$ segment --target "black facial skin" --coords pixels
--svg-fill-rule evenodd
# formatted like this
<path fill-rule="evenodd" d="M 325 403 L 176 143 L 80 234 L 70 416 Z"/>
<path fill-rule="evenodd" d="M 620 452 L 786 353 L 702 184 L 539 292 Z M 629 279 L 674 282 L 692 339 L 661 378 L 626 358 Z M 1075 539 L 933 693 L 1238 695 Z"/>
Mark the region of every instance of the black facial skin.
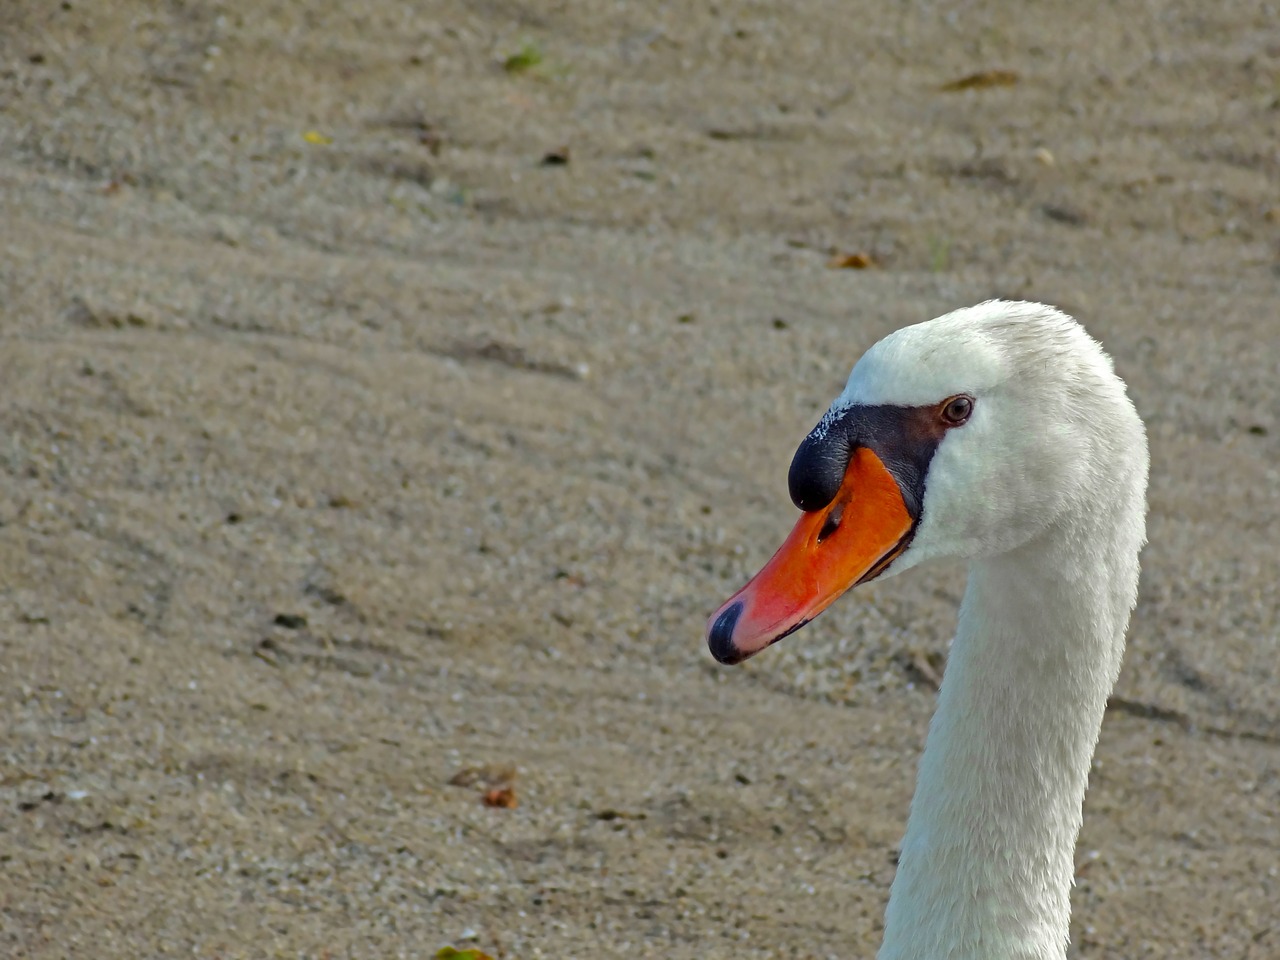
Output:
<path fill-rule="evenodd" d="M 800 509 L 809 512 L 824 508 L 836 498 L 856 447 L 867 447 L 877 456 L 896 481 L 909 514 L 918 524 L 921 514 L 929 465 L 940 441 L 950 427 L 960 425 L 946 420 L 941 413 L 949 400 L 940 405 L 913 407 L 891 406 L 853 406 L 815 427 L 798 448 L 791 465 L 788 480 L 791 498 Z"/>

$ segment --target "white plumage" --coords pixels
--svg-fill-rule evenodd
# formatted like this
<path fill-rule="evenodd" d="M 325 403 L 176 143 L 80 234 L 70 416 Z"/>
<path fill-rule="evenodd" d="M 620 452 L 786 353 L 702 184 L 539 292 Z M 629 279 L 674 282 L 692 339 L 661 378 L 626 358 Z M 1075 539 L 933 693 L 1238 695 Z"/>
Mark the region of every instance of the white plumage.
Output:
<path fill-rule="evenodd" d="M 881 960 L 1060 960 L 1066 953 L 1075 846 L 1088 776 L 1109 692 L 1119 672 L 1125 631 L 1137 594 L 1140 550 L 1144 541 L 1148 458 L 1144 427 L 1103 349 L 1073 319 L 1041 304 L 992 301 L 897 331 L 873 346 L 858 362 L 825 422 L 828 428 L 857 408 L 910 408 L 928 411 L 960 394 L 972 398 L 972 415 L 960 426 L 948 425 L 928 464 L 922 507 L 908 545 L 889 563 L 885 575 L 898 574 L 934 557 L 958 557 L 968 561 L 970 575 L 923 759 L 887 912 Z M 755 580 L 714 617 L 708 633 L 719 658 L 735 663 L 738 636 L 765 622 Z M 808 551 L 821 562 L 827 547 L 798 529 L 783 550 Z M 753 637 L 744 657 L 779 637 Z M 797 620 L 792 630 L 820 610 L 827 599 Z M 851 513 L 839 504 L 832 515 L 837 523 Z M 757 581 L 774 569 L 792 571 L 775 559 Z M 867 470 L 865 458 L 849 469 Z M 876 515 L 861 515 L 864 529 Z"/>

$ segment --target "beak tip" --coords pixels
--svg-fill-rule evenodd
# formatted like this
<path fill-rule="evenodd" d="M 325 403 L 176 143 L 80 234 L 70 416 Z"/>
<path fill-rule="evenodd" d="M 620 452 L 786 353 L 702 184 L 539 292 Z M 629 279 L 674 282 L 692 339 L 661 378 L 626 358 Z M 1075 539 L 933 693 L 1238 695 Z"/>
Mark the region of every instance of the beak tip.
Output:
<path fill-rule="evenodd" d="M 737 664 L 746 659 L 748 655 L 739 649 L 734 642 L 733 636 L 735 628 L 744 608 L 744 603 L 740 600 L 731 603 L 716 615 L 709 627 L 707 635 L 708 646 L 712 655 L 719 663 L 729 665 Z"/>

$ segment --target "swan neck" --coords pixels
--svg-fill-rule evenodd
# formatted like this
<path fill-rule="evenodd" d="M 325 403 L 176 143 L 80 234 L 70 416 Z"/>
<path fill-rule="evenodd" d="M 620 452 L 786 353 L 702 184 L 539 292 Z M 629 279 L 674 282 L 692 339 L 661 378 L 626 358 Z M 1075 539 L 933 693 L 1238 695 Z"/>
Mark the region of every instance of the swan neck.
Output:
<path fill-rule="evenodd" d="M 1060 960 L 1065 957 L 1076 844 L 1087 781 L 1107 699 L 1119 670 L 1127 622 L 1137 586 L 1137 545 L 1110 543 L 1101 530 L 1063 529 L 1011 553 L 972 563 L 958 626 L 923 758 L 886 918 L 886 934 L 879 960 Z M 1081 542 L 1099 544 L 1106 555 L 1079 556 Z"/>

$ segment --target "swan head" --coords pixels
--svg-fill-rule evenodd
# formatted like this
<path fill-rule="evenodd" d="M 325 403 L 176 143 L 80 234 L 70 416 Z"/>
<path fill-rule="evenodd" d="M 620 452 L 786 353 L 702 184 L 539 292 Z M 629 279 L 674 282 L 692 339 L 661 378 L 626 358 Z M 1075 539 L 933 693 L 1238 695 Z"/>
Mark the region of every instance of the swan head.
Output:
<path fill-rule="evenodd" d="M 871 347 L 856 364 L 842 393 L 797 449 L 789 474 L 790 496 L 803 513 L 788 538 L 760 572 L 711 616 L 706 633 L 712 654 L 723 663 L 737 663 L 803 626 L 852 586 L 903 571 L 933 557 L 985 558 L 1007 553 L 1033 541 L 1068 516 L 1145 489 L 1147 459 L 1144 429 L 1108 356 L 1076 321 L 1048 305 L 990 300 L 893 333 Z"/>

